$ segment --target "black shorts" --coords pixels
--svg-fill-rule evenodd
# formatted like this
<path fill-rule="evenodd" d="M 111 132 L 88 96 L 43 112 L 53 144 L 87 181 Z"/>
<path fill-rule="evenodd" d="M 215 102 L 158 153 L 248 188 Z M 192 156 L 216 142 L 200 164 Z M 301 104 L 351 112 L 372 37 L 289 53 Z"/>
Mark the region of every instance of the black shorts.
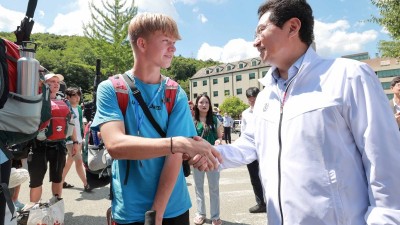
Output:
<path fill-rule="evenodd" d="M 172 218 L 164 218 L 162 222 L 162 225 L 188 225 L 190 224 L 189 219 L 189 210 L 184 213 L 176 217 Z M 144 225 L 144 223 L 137 222 L 139 223 L 120 224 L 116 224 L 119 225 Z"/>
<path fill-rule="evenodd" d="M 62 175 L 66 160 L 66 150 L 65 141 L 57 142 L 47 142 L 35 141 L 32 147 L 32 151 L 31 160 L 28 156 L 28 169 L 30 177 L 30 183 L 29 187 L 34 188 L 42 186 L 45 175 L 47 171 L 47 163 L 49 163 L 49 174 L 50 182 L 57 183 L 62 183 Z"/>

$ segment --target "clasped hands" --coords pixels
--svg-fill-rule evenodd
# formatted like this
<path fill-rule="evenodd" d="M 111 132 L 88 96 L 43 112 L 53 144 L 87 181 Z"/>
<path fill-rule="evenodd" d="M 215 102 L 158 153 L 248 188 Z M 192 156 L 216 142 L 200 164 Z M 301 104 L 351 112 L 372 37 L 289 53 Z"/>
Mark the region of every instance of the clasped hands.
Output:
<path fill-rule="evenodd" d="M 184 160 L 188 160 L 189 164 L 195 168 L 201 171 L 210 171 L 218 168 L 220 163 L 222 163 L 222 157 L 220 153 L 209 143 L 200 137 L 196 136 L 192 138 L 194 139 L 186 138 L 182 151 Z"/>

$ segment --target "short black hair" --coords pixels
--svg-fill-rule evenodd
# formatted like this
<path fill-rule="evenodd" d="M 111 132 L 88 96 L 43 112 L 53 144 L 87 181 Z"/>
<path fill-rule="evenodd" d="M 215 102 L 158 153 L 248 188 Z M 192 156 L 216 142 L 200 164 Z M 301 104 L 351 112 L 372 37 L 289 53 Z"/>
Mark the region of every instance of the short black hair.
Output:
<path fill-rule="evenodd" d="M 251 87 L 247 89 L 246 92 L 246 97 L 248 98 L 253 97 L 257 97 L 257 95 L 258 95 L 260 91 L 259 88 L 255 87 Z"/>
<path fill-rule="evenodd" d="M 391 87 L 393 87 L 398 83 L 400 83 L 400 76 L 398 76 L 394 78 L 393 79 L 391 82 Z"/>
<path fill-rule="evenodd" d="M 260 6 L 258 10 L 258 15 L 260 19 L 266 12 L 271 12 L 269 20 L 276 26 L 282 28 L 285 22 L 293 18 L 298 18 L 301 22 L 301 27 L 299 33 L 301 41 L 305 43 L 309 46 L 313 43 L 314 39 L 314 31 L 313 33 L 314 25 L 314 19 L 312 9 L 306 0 L 268 0 Z"/>
<path fill-rule="evenodd" d="M 79 88 L 73 87 L 68 87 L 65 92 L 66 95 L 71 96 L 75 95 L 76 94 L 80 96 L 81 96 L 81 92 Z"/>

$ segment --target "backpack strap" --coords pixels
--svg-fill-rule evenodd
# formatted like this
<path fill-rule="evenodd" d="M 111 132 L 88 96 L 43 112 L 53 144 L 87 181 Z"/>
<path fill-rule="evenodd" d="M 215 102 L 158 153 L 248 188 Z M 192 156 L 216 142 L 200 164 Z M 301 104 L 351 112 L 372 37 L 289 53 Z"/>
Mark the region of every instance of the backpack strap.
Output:
<path fill-rule="evenodd" d="M 174 106 L 178 88 L 179 84 L 175 81 L 169 78 L 166 78 L 165 96 L 164 103 L 166 104 L 167 112 L 168 110 L 168 115 L 170 115 Z"/>
<path fill-rule="evenodd" d="M 117 74 L 117 75 L 112 76 L 108 79 L 112 82 L 116 94 L 119 107 L 124 117 L 125 117 L 127 107 L 129 100 L 128 90 L 122 75 L 121 74 Z"/>
<path fill-rule="evenodd" d="M 160 135 L 162 137 L 166 137 L 166 133 L 165 133 L 157 122 L 152 115 L 146 103 L 145 103 L 140 91 L 139 90 L 136 86 L 134 81 L 126 74 L 123 74 L 123 77 L 129 86 L 132 91 L 135 98 L 138 102 L 147 118 L 151 123 L 156 130 Z"/>

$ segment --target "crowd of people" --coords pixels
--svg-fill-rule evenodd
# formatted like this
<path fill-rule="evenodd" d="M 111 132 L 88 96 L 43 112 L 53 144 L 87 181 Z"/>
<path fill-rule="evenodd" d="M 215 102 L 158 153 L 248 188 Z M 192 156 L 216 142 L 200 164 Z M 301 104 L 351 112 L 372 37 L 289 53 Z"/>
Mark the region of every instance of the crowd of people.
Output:
<path fill-rule="evenodd" d="M 250 107 L 243 112 L 241 136 L 232 143 L 230 134 L 233 121 L 225 111 L 221 122 L 213 111 L 211 100 L 206 94 L 199 95 L 194 102 L 189 101 L 182 87 L 178 87 L 173 110 L 169 115 L 164 105 L 166 80 L 160 71 L 169 67 L 176 49 L 174 44 L 181 39 L 176 23 L 171 17 L 156 13 L 143 13 L 134 17 L 128 28 L 134 59 L 133 68 L 125 72 L 125 76 L 133 83 L 151 112 L 153 118 L 166 135 L 161 135 L 142 109 L 137 97 L 129 89 L 130 101 L 124 114 L 119 107 L 112 82 L 108 80 L 101 83 L 97 90 L 97 109 L 91 128 L 100 133 L 106 147 L 113 159 L 111 183 L 112 194 L 111 209 L 112 218 L 116 224 L 144 225 L 146 211 L 156 211 L 155 225 L 176 225 L 203 224 L 207 216 L 204 191 L 204 178 L 207 174 L 210 196 L 210 217 L 213 225 L 223 224 L 220 213 L 219 181 L 221 170 L 247 165 L 257 204 L 249 209 L 250 213 L 266 212 L 268 224 L 400 224 L 400 181 L 396 172 L 400 170 L 400 131 L 400 78 L 396 77 L 391 84 L 394 98 L 388 101 L 374 72 L 367 64 L 348 59 L 322 59 L 311 46 L 314 40 L 314 19 L 311 7 L 306 0 L 268 0 L 259 7 L 254 47 L 258 49 L 262 61 L 273 66 L 260 81 L 264 89 L 250 88 L 245 92 Z M 49 161 L 53 195 L 62 196 L 62 188 L 69 185 L 64 179 L 74 161 L 85 191 L 91 190 L 82 174 L 80 153 L 82 138 L 82 113 L 77 106 L 79 99 L 77 89 L 69 88 L 66 92 L 76 116 L 75 123 L 79 124 L 68 142 L 46 144 L 36 140 L 28 166 L 30 177 L 30 202 L 37 202 L 41 197 L 43 180 Z M 192 164 L 196 198 L 196 215 L 191 219 L 188 211 L 192 205 L 182 168 L 182 159 Z M 49 74 L 45 80 L 50 86 L 53 99 L 63 75 Z M 0 163 L 5 163 L 4 157 L 0 157 Z M 225 144 L 221 144 L 224 133 Z"/>

